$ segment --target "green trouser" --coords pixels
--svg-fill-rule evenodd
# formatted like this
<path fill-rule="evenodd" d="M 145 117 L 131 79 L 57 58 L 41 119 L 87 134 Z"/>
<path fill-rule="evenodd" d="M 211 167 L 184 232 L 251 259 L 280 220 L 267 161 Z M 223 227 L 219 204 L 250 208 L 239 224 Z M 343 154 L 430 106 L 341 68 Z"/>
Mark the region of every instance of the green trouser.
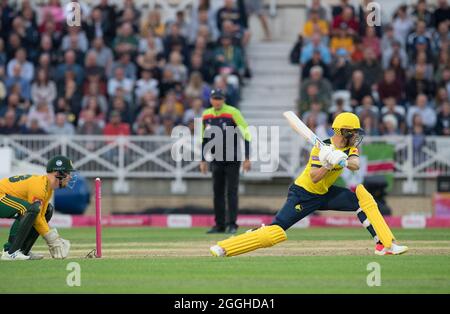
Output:
<path fill-rule="evenodd" d="M 7 195 L 0 200 L 0 218 L 11 218 L 15 220 L 10 229 L 8 240 L 4 245 L 4 251 L 10 250 L 9 249 L 16 238 L 19 230 L 21 220 L 25 211 L 29 208 L 31 204 L 19 198 L 14 197 L 9 195 Z M 21 250 L 24 254 L 28 254 L 37 239 L 39 235 L 37 231 L 32 227 L 26 236 L 25 240 L 22 246 L 21 245 Z M 53 209 L 49 204 L 45 217 L 48 222 L 53 214 Z"/>

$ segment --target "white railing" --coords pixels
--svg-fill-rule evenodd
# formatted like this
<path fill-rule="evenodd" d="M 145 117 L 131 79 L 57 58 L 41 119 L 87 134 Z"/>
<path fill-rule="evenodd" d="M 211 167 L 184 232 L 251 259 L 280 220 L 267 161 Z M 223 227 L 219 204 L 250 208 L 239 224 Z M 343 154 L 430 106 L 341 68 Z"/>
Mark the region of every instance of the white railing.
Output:
<path fill-rule="evenodd" d="M 127 179 L 138 178 L 165 178 L 173 180 L 172 193 L 182 193 L 187 189 L 183 180 L 189 178 L 204 178 L 208 177 L 201 174 L 198 169 L 199 160 L 187 161 L 175 161 L 172 157 L 172 148 L 176 140 L 166 136 L 131 136 L 127 137 L 101 136 L 47 136 L 14 135 L 10 136 L 0 136 L 0 147 L 10 147 L 14 152 L 15 159 L 43 166 L 52 155 L 63 154 L 68 156 L 74 161 L 74 165 L 85 177 L 99 177 L 115 179 L 114 191 L 121 192 L 127 192 Z M 405 193 L 417 193 L 417 179 L 426 178 L 434 178 L 440 175 L 450 175 L 450 137 L 441 137 L 433 136 L 427 137 L 423 145 L 416 147 L 414 136 L 397 136 L 393 137 L 366 137 L 363 142 L 386 142 L 395 145 L 395 177 L 406 179 L 403 188 Z M 274 172 L 264 172 L 260 170 L 261 162 L 255 161 L 251 171 L 242 177 L 247 180 L 269 180 L 276 177 L 295 177 L 301 170 L 308 158 L 310 147 L 300 140 L 293 132 L 287 128 L 280 131 L 279 138 L 279 154 L 276 159 L 277 167 Z M 199 147 L 189 144 L 184 147 L 198 154 Z"/>

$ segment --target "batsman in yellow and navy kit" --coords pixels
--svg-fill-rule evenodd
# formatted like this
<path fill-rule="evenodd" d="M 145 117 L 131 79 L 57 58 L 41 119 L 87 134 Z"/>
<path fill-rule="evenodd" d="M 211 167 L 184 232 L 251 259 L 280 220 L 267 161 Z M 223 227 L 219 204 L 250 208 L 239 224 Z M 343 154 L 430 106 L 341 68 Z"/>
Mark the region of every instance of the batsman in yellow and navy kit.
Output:
<path fill-rule="evenodd" d="M 335 134 L 329 139 L 324 141 L 327 145 L 321 148 L 315 147 L 311 151 L 309 161 L 302 173 L 289 188 L 287 199 L 284 205 L 274 218 L 270 226 L 263 226 L 240 235 L 219 242 L 210 248 L 211 253 L 216 256 L 235 256 L 261 248 L 272 246 L 287 239 L 285 231 L 297 222 L 317 210 L 354 211 L 363 225 L 368 230 L 375 242 L 375 255 L 394 255 L 401 254 L 407 251 L 407 247 L 396 244 L 394 236 L 379 211 L 376 203 L 372 196 L 361 184 L 357 186 L 355 193 L 345 188 L 339 187 L 333 185 L 343 171 L 342 163 L 353 172 L 359 169 L 359 154 L 357 146 L 361 143 L 363 134 L 358 117 L 352 113 L 345 112 L 338 115 L 333 122 L 332 127 Z"/>
<path fill-rule="evenodd" d="M 10 218 L 15 220 L 11 227 L 8 242 L 5 244 L 1 260 L 19 260 L 42 259 L 44 255 L 34 254 L 30 251 L 40 234 L 48 244 L 50 253 L 53 258 L 63 258 L 67 257 L 70 247 L 70 242 L 59 237 L 56 229 L 50 229 L 48 223 L 52 216 L 53 212 L 53 207 L 50 202 L 54 189 L 69 187 L 74 183 L 74 177 L 72 173 L 74 169 L 70 160 L 63 156 L 56 156 L 47 163 L 47 175 L 23 175 L 6 178 L 0 180 L 0 218 Z"/>

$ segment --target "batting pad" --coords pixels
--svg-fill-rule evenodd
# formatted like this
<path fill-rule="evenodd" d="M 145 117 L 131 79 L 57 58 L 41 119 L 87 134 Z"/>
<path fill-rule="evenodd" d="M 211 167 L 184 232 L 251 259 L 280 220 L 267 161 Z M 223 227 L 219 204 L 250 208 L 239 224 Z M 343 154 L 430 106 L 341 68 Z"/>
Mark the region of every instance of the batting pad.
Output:
<path fill-rule="evenodd" d="M 365 188 L 362 184 L 359 184 L 356 189 L 356 195 L 358 199 L 360 207 L 364 212 L 370 222 L 374 228 L 377 235 L 379 239 L 385 247 L 390 248 L 392 244 L 392 242 L 395 238 L 392 233 L 389 227 L 386 223 L 378 208 L 378 207 L 373 197 Z"/>
<path fill-rule="evenodd" d="M 261 248 L 270 247 L 287 239 L 286 233 L 280 226 L 276 225 L 269 226 L 263 226 L 253 231 L 247 232 L 238 236 L 232 237 L 228 239 L 216 243 L 225 250 L 227 256 L 234 256 L 242 254 Z"/>

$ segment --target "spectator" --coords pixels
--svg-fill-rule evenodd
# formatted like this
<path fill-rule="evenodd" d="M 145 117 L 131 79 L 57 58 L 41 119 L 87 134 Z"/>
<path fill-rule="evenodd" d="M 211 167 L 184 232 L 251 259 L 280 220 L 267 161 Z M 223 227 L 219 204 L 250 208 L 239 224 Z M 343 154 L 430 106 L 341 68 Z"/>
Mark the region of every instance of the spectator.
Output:
<path fill-rule="evenodd" d="M 393 57 L 398 57 L 400 60 L 400 64 L 402 68 L 406 69 L 408 65 L 408 57 L 405 50 L 402 47 L 400 41 L 396 40 L 392 41 L 392 45 L 387 47 L 383 47 L 383 52 L 382 59 L 383 67 L 384 69 L 388 68 Z"/>
<path fill-rule="evenodd" d="M 438 0 L 438 6 L 434 12 L 434 18 L 433 18 L 435 25 L 437 29 L 441 22 L 445 21 L 449 22 L 450 18 L 449 19 L 450 13 L 450 7 L 447 0 Z"/>
<path fill-rule="evenodd" d="M 60 58 L 59 52 L 54 45 L 54 44 L 50 35 L 46 34 L 45 34 L 41 36 L 40 46 L 39 48 L 38 55 L 41 56 L 44 54 L 48 54 L 50 58 L 50 64 L 54 66 L 55 65 L 59 62 L 59 58 Z"/>
<path fill-rule="evenodd" d="M 391 24 L 387 24 L 384 28 L 384 30 L 381 41 L 381 50 L 383 53 L 383 58 L 385 53 L 389 50 L 391 50 L 394 44 L 394 43 L 398 43 L 400 46 L 401 49 L 402 47 L 401 38 L 397 38 L 395 35 L 394 30 Z"/>
<path fill-rule="evenodd" d="M 435 131 L 437 135 L 444 136 L 450 136 L 450 104 L 448 100 L 441 105 L 441 109 L 439 113 L 438 113 L 436 126 Z"/>
<path fill-rule="evenodd" d="M 92 44 L 92 48 L 88 50 L 88 54 L 92 53 L 90 52 L 95 52 L 97 65 L 104 69 L 106 73 L 110 73 L 113 62 L 113 54 L 111 49 L 104 44 L 103 38 L 99 37 L 98 37 L 93 40 Z"/>
<path fill-rule="evenodd" d="M 328 117 L 326 113 L 322 111 L 322 103 L 314 101 L 312 101 L 310 106 L 310 110 L 307 111 L 303 113 L 302 117 L 303 121 L 308 121 L 308 119 L 312 116 L 314 117 L 315 121 L 315 126 L 323 126 L 327 124 Z"/>
<path fill-rule="evenodd" d="M 309 110 L 312 103 L 315 102 L 323 103 L 326 111 L 329 108 L 330 104 L 330 99 L 319 93 L 319 89 L 317 85 L 318 84 L 309 84 L 306 88 L 306 93 L 302 93 L 300 99 L 298 111 L 299 113 Z"/>
<path fill-rule="evenodd" d="M 47 53 L 43 53 L 43 54 L 39 56 L 38 65 L 37 67 L 40 69 L 45 70 L 48 74 L 49 79 L 54 80 L 55 80 L 56 76 L 56 69 L 51 63 L 51 59 L 49 54 Z"/>
<path fill-rule="evenodd" d="M 20 91 L 20 95 L 22 99 L 26 100 L 30 100 L 31 96 L 31 90 L 30 81 L 24 78 L 21 73 L 22 73 L 22 65 L 19 63 L 15 63 L 11 73 L 12 75 L 6 78 L 5 82 L 5 86 L 7 89 L 8 93 L 11 93 L 13 88 L 18 87 Z"/>
<path fill-rule="evenodd" d="M 352 15 L 354 12 L 354 8 L 349 2 L 349 0 L 340 0 L 338 5 L 332 6 L 332 17 L 334 18 L 342 14 L 345 9 L 346 8 L 350 8 L 352 11 Z"/>
<path fill-rule="evenodd" d="M 315 66 L 319 66 L 322 70 L 323 74 L 323 77 L 328 78 L 326 79 L 330 78 L 329 69 L 328 65 L 327 65 L 322 61 L 320 52 L 316 50 L 317 51 L 314 51 L 312 59 L 309 60 L 304 66 L 302 70 L 302 78 L 305 79 L 310 77 L 310 73 L 311 69 Z"/>
<path fill-rule="evenodd" d="M 416 24 L 416 30 L 407 36 L 407 42 L 406 49 L 408 54 L 410 58 L 415 59 L 416 55 L 418 51 L 426 51 L 428 57 L 431 57 L 431 37 L 426 29 L 426 23 L 420 19 Z"/>
<path fill-rule="evenodd" d="M 371 94 L 371 88 L 366 82 L 364 73 L 360 70 L 355 70 L 352 74 L 352 78 L 350 83 L 349 90 L 351 95 L 351 99 L 350 103 L 354 111 L 356 107 L 361 105 L 362 101 L 362 99 L 366 96 L 370 96 Z"/>
<path fill-rule="evenodd" d="M 177 122 L 181 120 L 183 116 L 184 112 L 184 107 L 182 103 L 178 101 L 176 97 L 176 93 L 173 91 L 169 91 L 162 102 L 160 107 L 159 110 L 159 114 L 162 116 L 167 116 L 169 115 L 175 117 Z"/>
<path fill-rule="evenodd" d="M 401 134 L 398 126 L 398 121 L 396 117 L 392 114 L 388 114 L 384 115 L 382 119 L 382 134 L 386 136 L 399 135 Z"/>
<path fill-rule="evenodd" d="M 123 91 L 125 96 L 125 100 L 126 100 L 131 103 L 132 99 L 132 95 L 134 87 L 134 83 L 132 79 L 125 77 L 125 72 L 123 68 L 121 67 L 117 67 L 114 72 L 114 76 L 108 80 L 108 85 L 107 89 L 109 97 L 113 97 L 117 95 L 117 91 L 120 87 Z"/>
<path fill-rule="evenodd" d="M 199 30 L 201 26 L 206 26 L 208 29 L 212 40 L 216 41 L 219 37 L 219 33 L 217 28 L 213 20 L 209 18 L 209 13 L 207 9 L 203 7 L 199 7 L 197 14 L 194 14 L 191 20 L 190 28 L 189 33 L 189 43 L 194 43 L 199 34 Z"/>
<path fill-rule="evenodd" d="M 439 53 L 442 49 L 445 51 L 449 44 L 450 40 L 449 26 L 450 22 L 448 21 L 444 21 L 439 24 L 437 29 L 433 34 L 432 40 L 433 40 L 433 49 L 435 54 Z"/>
<path fill-rule="evenodd" d="M 118 35 L 114 39 L 112 45 L 115 53 L 119 55 L 122 54 L 127 54 L 136 55 L 139 42 L 137 37 L 134 33 L 133 26 L 129 23 L 125 23 L 120 26 L 118 31 Z"/>
<path fill-rule="evenodd" d="M 102 134 L 102 129 L 98 122 L 95 118 L 95 114 L 93 110 L 89 110 L 85 112 L 83 122 L 81 125 L 80 123 L 77 130 L 77 134 L 84 135 L 98 135 Z M 95 144 L 93 143 L 88 143 L 87 149 L 93 150 L 93 148 Z"/>
<path fill-rule="evenodd" d="M 91 13 L 90 19 L 87 22 L 85 27 L 86 31 L 87 38 L 92 42 L 94 40 L 98 38 L 105 38 L 108 43 L 111 43 L 114 36 L 113 35 L 112 25 L 111 25 L 110 21 L 104 20 L 102 18 L 102 11 L 98 8 L 94 8 Z"/>
<path fill-rule="evenodd" d="M 195 98 L 201 98 L 205 106 L 208 102 L 209 97 L 211 88 L 203 81 L 203 79 L 200 72 L 192 72 L 188 83 L 185 89 L 185 95 L 188 100 L 189 101 Z"/>
<path fill-rule="evenodd" d="M 105 124 L 105 120 L 106 112 L 102 110 L 100 105 L 95 97 L 92 97 L 88 98 L 85 106 L 81 112 L 80 113 L 78 122 L 78 126 L 83 126 L 83 125 L 87 120 L 91 121 L 95 121 L 96 125 L 97 125 L 101 128 L 103 128 Z M 91 115 L 92 113 L 92 118 L 90 117 Z"/>
<path fill-rule="evenodd" d="M 64 53 L 64 63 L 59 65 L 57 68 L 56 76 L 56 80 L 58 81 L 62 81 L 67 71 L 68 72 L 73 72 L 75 76 L 75 79 L 77 86 L 81 86 L 82 83 L 84 78 L 84 71 L 82 67 L 75 62 L 76 60 L 76 55 L 74 51 L 73 50 L 69 50 Z"/>
<path fill-rule="evenodd" d="M 64 12 L 63 8 L 62 8 L 59 0 L 49 0 L 47 5 L 42 6 L 40 14 L 44 17 L 44 22 L 48 17 L 52 20 L 61 28 L 63 24 L 65 19 L 64 16 Z"/>
<path fill-rule="evenodd" d="M 365 49 L 364 54 L 364 60 L 357 65 L 357 69 L 361 70 L 364 75 L 364 82 L 373 89 L 382 78 L 382 69 L 380 64 L 376 58 L 375 53 L 370 49 Z"/>
<path fill-rule="evenodd" d="M 371 136 L 375 136 L 379 135 L 379 132 L 378 121 L 374 119 L 374 114 L 370 111 L 362 111 L 359 116 L 360 122 L 361 120 L 361 125 L 364 130 L 365 135 Z"/>
<path fill-rule="evenodd" d="M 114 27 L 116 24 L 116 11 L 114 6 L 109 4 L 108 5 L 108 0 L 101 0 L 100 3 L 93 9 L 99 9 L 102 14 L 102 23 L 103 23 L 111 27 L 111 32 L 110 30 L 111 37 L 115 36 L 115 31 Z"/>
<path fill-rule="evenodd" d="M 210 67 L 204 62 L 203 61 L 202 55 L 199 53 L 193 53 L 191 57 L 189 70 L 189 74 L 196 71 L 201 73 L 203 78 L 207 83 L 211 84 L 213 81 L 213 74 Z"/>
<path fill-rule="evenodd" d="M 308 19 L 305 23 L 304 25 L 303 32 L 303 36 L 307 39 L 309 39 L 315 32 L 319 32 L 322 37 L 323 38 L 327 38 L 329 34 L 329 27 L 328 23 L 325 19 L 321 19 L 319 10 L 315 9 L 311 9 L 309 12 Z"/>
<path fill-rule="evenodd" d="M 334 35 L 331 40 L 330 45 L 331 52 L 334 56 L 336 54 L 337 49 L 342 49 L 346 50 L 349 54 L 353 54 L 354 48 L 353 37 L 349 34 L 351 34 L 348 30 L 348 25 L 344 23 L 338 28 L 338 29 L 334 31 Z"/>
<path fill-rule="evenodd" d="M 139 47 L 138 49 L 139 53 L 144 54 L 149 51 L 150 51 L 156 55 L 163 54 L 164 50 L 163 44 L 161 38 L 157 37 L 151 33 L 150 33 L 145 37 L 141 38 L 139 42 Z"/>
<path fill-rule="evenodd" d="M 372 120 L 371 125 L 373 127 L 378 130 L 378 122 L 380 118 L 380 115 L 379 110 L 377 106 L 375 106 L 374 101 L 372 97 L 368 95 L 363 98 L 361 102 L 361 106 L 357 107 L 355 113 L 361 118 L 365 117 L 366 116 L 370 116 Z"/>
<path fill-rule="evenodd" d="M 344 6 L 342 10 L 342 13 L 338 15 L 333 18 L 332 27 L 332 34 L 337 34 L 338 30 L 344 27 L 347 29 L 347 33 L 350 35 L 354 35 L 358 33 L 359 29 L 359 24 L 355 18 L 354 15 L 354 10 L 349 6 Z"/>
<path fill-rule="evenodd" d="M 330 103 L 332 90 L 332 86 L 328 79 L 323 78 L 323 72 L 321 66 L 315 66 L 311 68 L 310 74 L 310 78 L 306 79 L 302 84 L 301 89 L 301 94 L 307 94 L 307 90 L 309 85 L 313 84 L 317 86 L 318 92 L 323 98 L 327 99 L 326 104 L 325 102 L 327 108 Z"/>
<path fill-rule="evenodd" d="M 433 105 L 431 106 L 434 108 L 439 111 L 442 105 L 450 100 L 449 94 L 447 90 L 444 86 L 440 86 L 437 90 Z"/>
<path fill-rule="evenodd" d="M 416 7 L 412 13 L 416 20 L 420 20 L 425 22 L 427 28 L 429 28 L 433 27 L 433 14 L 429 11 L 427 9 L 427 5 L 426 0 L 418 0 Z"/>
<path fill-rule="evenodd" d="M 170 114 L 165 114 L 167 115 L 162 115 L 162 119 L 161 117 L 162 122 L 158 129 L 157 128 L 156 133 L 157 135 L 170 136 L 172 135 L 172 131 L 176 123 L 177 119 L 178 118 L 174 115 Z"/>
<path fill-rule="evenodd" d="M 0 134 L 4 135 L 17 134 L 21 133 L 21 130 L 18 124 L 18 120 L 17 120 L 15 111 L 13 110 L 7 110 L 3 118 L 0 118 Z"/>
<path fill-rule="evenodd" d="M 31 82 L 34 77 L 34 65 L 26 59 L 26 53 L 25 49 L 21 48 L 20 47 L 15 54 L 15 58 L 9 61 L 7 67 L 7 74 L 10 78 L 14 76 L 14 68 L 16 64 L 19 64 L 21 67 L 20 77 L 28 81 L 29 82 Z"/>
<path fill-rule="evenodd" d="M 347 87 L 349 79 L 352 74 L 352 66 L 349 60 L 349 55 L 345 49 L 337 49 L 336 56 L 335 60 L 331 66 L 331 81 L 333 85 L 333 90 L 343 90 Z"/>
<path fill-rule="evenodd" d="M 433 67 L 432 64 L 428 63 L 427 62 L 426 52 L 421 52 L 417 54 L 415 62 L 410 67 L 409 72 L 409 76 L 412 77 L 416 73 L 416 69 L 418 68 L 422 68 L 423 70 L 425 79 L 430 81 L 433 80 L 434 75 L 433 71 Z"/>
<path fill-rule="evenodd" d="M 429 107 L 427 96 L 424 94 L 417 94 L 415 105 L 410 107 L 408 111 L 407 118 L 407 123 L 411 128 L 415 127 L 413 119 L 415 115 L 419 115 L 423 124 L 424 129 L 427 134 L 431 133 L 434 129 L 436 124 L 436 114 L 433 109 Z"/>
<path fill-rule="evenodd" d="M 168 62 L 165 67 L 165 68 L 170 70 L 173 74 L 173 80 L 178 83 L 185 84 L 187 81 L 187 70 L 186 66 L 182 63 L 182 56 L 179 52 L 175 51 L 174 51 L 170 53 L 170 54 Z"/>
<path fill-rule="evenodd" d="M 39 69 L 37 72 L 36 80 L 32 83 L 31 88 L 31 98 L 34 104 L 43 101 L 47 103 L 52 104 L 55 100 L 57 95 L 56 84 L 51 80 L 49 80 L 48 73 L 45 69 Z"/>
<path fill-rule="evenodd" d="M 158 64 L 157 57 L 155 53 L 149 50 L 143 55 L 139 55 L 137 58 L 137 63 L 138 67 L 141 71 L 145 70 L 151 72 L 153 78 L 160 82 L 161 80 L 162 75 L 162 71 Z"/>
<path fill-rule="evenodd" d="M 329 48 L 324 44 L 321 41 L 321 35 L 318 33 L 314 33 L 311 38 L 311 41 L 302 48 L 300 59 L 300 63 L 303 65 L 307 63 L 312 57 L 315 50 L 319 51 L 322 59 L 325 64 L 330 64 L 331 60 L 331 56 Z"/>
<path fill-rule="evenodd" d="M 121 121 L 121 113 L 117 111 L 112 111 L 110 115 L 109 121 L 106 125 L 103 131 L 103 134 L 109 136 L 113 135 L 114 136 L 120 136 L 118 135 L 126 136 L 130 135 L 130 125 Z"/>
<path fill-rule="evenodd" d="M 435 87 L 432 81 L 426 79 L 425 74 L 426 69 L 422 67 L 416 67 L 414 76 L 407 82 L 406 87 L 406 93 L 407 99 L 410 103 L 416 99 L 417 95 L 422 93 L 429 97 L 433 97 L 434 93 L 434 89 Z"/>
<path fill-rule="evenodd" d="M 181 35 L 180 30 L 177 24 L 172 24 L 169 29 L 169 33 L 165 36 L 163 40 L 164 50 L 164 55 L 166 59 L 168 59 L 171 52 L 176 49 L 184 56 L 188 55 L 187 54 L 186 52 L 187 46 L 186 38 L 185 37 Z"/>
<path fill-rule="evenodd" d="M 141 99 L 145 93 L 150 92 L 156 95 L 156 96 L 159 94 L 158 81 L 152 77 L 152 72 L 148 70 L 143 70 L 141 76 L 141 77 L 136 83 L 136 88 L 135 93 L 136 99 Z"/>
<path fill-rule="evenodd" d="M 118 95 L 112 99 L 111 104 L 111 112 L 119 112 L 121 115 L 121 121 L 127 123 L 131 125 L 132 121 L 132 116 L 130 108 L 130 105 L 126 102 L 124 98 L 119 95 Z"/>
<path fill-rule="evenodd" d="M 75 47 L 83 54 L 87 51 L 88 47 L 88 39 L 85 33 L 81 28 L 82 27 L 74 26 L 69 26 L 67 29 L 68 33 L 62 38 L 61 48 L 64 52 L 65 51 L 69 49 L 74 49 L 75 51 Z"/>
<path fill-rule="evenodd" d="M 379 38 L 377 37 L 375 27 L 366 27 L 365 32 L 366 30 L 365 35 L 362 41 L 364 47 L 372 49 L 375 54 L 375 58 L 380 59 L 381 55 L 381 42 Z"/>
<path fill-rule="evenodd" d="M 188 125 L 190 121 L 196 118 L 201 118 L 204 108 L 204 100 L 200 98 L 192 98 L 190 101 L 190 108 L 184 112 L 183 119 L 183 123 L 184 125 Z"/>
<path fill-rule="evenodd" d="M 351 55 L 351 59 L 354 64 L 357 64 L 363 61 L 364 59 L 364 52 L 365 48 L 361 39 L 360 38 L 356 38 L 354 42 L 354 50 L 352 54 Z"/>
<path fill-rule="evenodd" d="M 49 127 L 48 132 L 49 134 L 60 135 L 74 135 L 75 133 L 75 129 L 73 125 L 67 121 L 67 117 L 65 113 L 61 112 L 56 114 L 54 124 Z"/>
<path fill-rule="evenodd" d="M 405 86 L 406 84 L 406 72 L 404 67 L 402 66 L 400 57 L 396 55 L 393 55 L 389 63 L 388 69 L 389 68 L 394 70 L 396 79 L 401 86 Z"/>
<path fill-rule="evenodd" d="M 32 105 L 28 114 L 28 120 L 27 127 L 30 128 L 33 120 L 37 120 L 39 127 L 47 133 L 51 126 L 54 122 L 54 112 L 53 107 L 44 101 L 43 101 L 33 105 Z"/>
<path fill-rule="evenodd" d="M 403 87 L 400 82 L 400 81 L 396 79 L 396 74 L 394 69 L 388 69 L 384 71 L 384 77 L 382 81 L 378 85 L 378 93 L 380 99 L 384 99 L 390 97 L 394 97 L 398 103 L 403 99 Z"/>
<path fill-rule="evenodd" d="M 46 132 L 41 126 L 38 119 L 37 118 L 34 118 L 30 119 L 28 124 L 27 125 L 22 127 L 22 132 L 23 134 L 34 135 L 42 135 L 47 134 Z"/>
<path fill-rule="evenodd" d="M 157 37 L 162 38 L 165 34 L 166 32 L 165 25 L 162 21 L 160 12 L 157 10 L 150 10 L 145 18 L 141 19 L 140 29 L 140 33 L 141 37 L 145 38 L 150 34 L 152 34 Z"/>
<path fill-rule="evenodd" d="M 117 61 L 113 63 L 111 72 L 109 73 L 109 77 L 110 77 L 115 73 L 115 69 L 119 67 L 121 67 L 124 71 L 124 73 L 125 77 L 134 81 L 136 80 L 137 76 L 137 69 L 136 65 L 132 62 L 131 61 L 131 57 L 129 53 L 123 53 L 119 55 L 118 56 L 118 61 Z"/>
<path fill-rule="evenodd" d="M 159 118 L 159 117 L 155 112 L 155 107 L 146 104 L 137 117 L 133 128 L 134 129 L 136 133 L 138 133 L 140 128 L 144 127 L 146 135 L 152 135 L 157 134 L 158 131 L 160 127 Z"/>
<path fill-rule="evenodd" d="M 215 53 L 216 69 L 220 72 L 221 69 L 225 67 L 230 69 L 232 73 L 237 75 L 242 78 L 244 74 L 244 58 L 241 50 L 239 47 L 232 45 L 231 38 L 227 36 L 223 36 L 220 40 L 221 45 L 215 49 Z"/>
<path fill-rule="evenodd" d="M 0 38 L 0 66 L 4 66 L 7 62 L 7 56 L 5 48 L 5 46 L 3 38 Z"/>
<path fill-rule="evenodd" d="M 394 16 L 393 25 L 392 23 L 394 33 L 394 37 L 399 40 L 402 41 L 402 46 L 406 46 L 406 39 L 414 25 L 414 23 L 412 19 L 408 16 L 407 11 L 407 6 L 405 5 L 401 5 Z"/>
<path fill-rule="evenodd" d="M 323 20 L 328 20 L 327 15 L 328 15 L 326 10 L 323 5 L 322 7 L 321 0 L 312 0 L 311 3 L 310 7 L 307 7 L 307 11 L 306 15 L 308 19 L 309 17 L 310 19 L 312 11 L 317 11 L 320 19 Z"/>

